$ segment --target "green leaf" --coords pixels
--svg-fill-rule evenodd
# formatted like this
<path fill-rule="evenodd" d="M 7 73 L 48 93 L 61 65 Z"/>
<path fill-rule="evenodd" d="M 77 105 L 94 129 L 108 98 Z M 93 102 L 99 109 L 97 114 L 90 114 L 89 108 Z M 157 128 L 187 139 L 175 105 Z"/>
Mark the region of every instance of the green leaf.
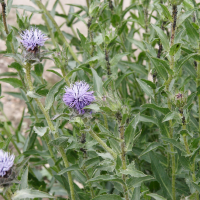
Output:
<path fill-rule="evenodd" d="M 72 165 L 69 167 L 63 169 L 56 175 L 61 175 L 67 172 L 76 170 L 80 170 L 79 165 L 77 164 L 73 164 L 75 165 Z"/>
<path fill-rule="evenodd" d="M 47 193 L 43 192 L 42 192 L 38 190 L 26 189 L 21 189 L 23 190 L 18 190 L 13 194 L 12 199 L 13 200 L 20 200 L 26 198 L 32 198 L 30 199 L 39 198 L 55 198 Z"/>
<path fill-rule="evenodd" d="M 161 144 L 157 142 L 152 142 L 154 143 L 150 143 L 147 147 L 147 148 L 143 150 L 141 154 L 138 156 L 140 157 L 146 154 L 147 153 L 148 153 L 153 150 L 159 148 L 157 147 L 162 147 L 162 145 Z"/>
<path fill-rule="evenodd" d="M 14 62 L 10 65 L 8 65 L 8 68 L 13 68 L 17 70 L 18 71 L 22 70 L 22 66 L 18 63 L 16 62 Z"/>
<path fill-rule="evenodd" d="M 103 194 L 105 195 L 101 195 L 94 198 L 91 200 L 122 200 L 122 199 L 119 195 L 109 194 Z"/>
<path fill-rule="evenodd" d="M 178 113 L 174 111 L 169 113 L 164 117 L 164 118 L 162 122 L 168 121 L 174 119 L 179 119 L 180 117 L 179 113 Z"/>
<path fill-rule="evenodd" d="M 187 29 L 185 29 L 189 39 L 190 44 L 191 42 L 192 47 L 198 49 L 199 44 L 198 40 L 199 42 L 198 38 L 199 40 L 199 35 L 197 31 L 191 24 L 189 21 L 190 20 L 185 20 L 185 28 Z"/>
<path fill-rule="evenodd" d="M 23 87 L 23 85 L 21 81 L 22 80 L 20 80 L 16 78 L 4 78 L 0 79 L 0 81 L 8 83 L 14 87 L 15 88 Z"/>
<path fill-rule="evenodd" d="M 151 97 L 153 97 L 153 91 L 145 82 L 141 80 L 136 78 L 136 79 L 140 86 L 143 90 L 145 93 L 146 94 Z"/>
<path fill-rule="evenodd" d="M 128 55 L 130 53 L 121 53 L 117 54 L 111 59 L 110 64 L 111 66 L 115 66 L 122 58 L 123 57 Z"/>
<path fill-rule="evenodd" d="M 194 188 L 200 193 L 200 186 L 193 182 L 191 183 Z"/>
<path fill-rule="evenodd" d="M 172 199 L 172 195 L 171 182 L 168 176 L 167 175 L 167 174 L 163 167 L 160 163 L 158 158 L 157 158 L 156 154 L 151 151 L 149 154 L 150 154 L 152 169 L 156 179 L 160 184 L 163 191 L 164 196 L 170 198 L 168 199 Z"/>
<path fill-rule="evenodd" d="M 27 11 L 41 13 L 41 10 L 38 10 L 31 6 L 25 5 L 12 5 L 12 8 L 22 9 Z"/>
<path fill-rule="evenodd" d="M 62 147 L 65 148 L 67 144 L 67 142 L 69 138 L 65 136 L 60 136 L 60 137 L 55 139 L 55 140 L 50 141 L 49 144 L 50 145 L 58 147 Z"/>
<path fill-rule="evenodd" d="M 49 127 L 40 127 L 34 126 L 33 129 L 37 134 L 41 137 L 45 134 L 48 128 Z"/>
<path fill-rule="evenodd" d="M 157 119 L 156 119 L 153 117 L 145 115 L 140 115 L 139 121 L 146 122 L 154 123 L 154 124 L 158 125 Z"/>
<path fill-rule="evenodd" d="M 148 71 L 146 70 L 144 65 L 139 64 L 132 62 L 124 61 L 120 61 L 121 66 L 122 65 L 126 65 L 127 66 L 132 70 L 137 73 L 143 74 L 146 75 L 148 74 Z"/>
<path fill-rule="evenodd" d="M 159 195 L 154 193 L 149 193 L 151 194 L 148 194 L 146 195 L 152 197 L 156 200 L 167 200 L 167 199 Z"/>
<path fill-rule="evenodd" d="M 180 48 L 181 47 L 181 43 L 177 43 L 175 44 L 170 48 L 169 55 L 174 56 Z"/>
<path fill-rule="evenodd" d="M 28 96 L 32 98 L 41 98 L 43 96 L 41 96 L 36 93 L 32 91 L 28 91 L 27 93 L 27 97 Z"/>
<path fill-rule="evenodd" d="M 126 129 L 124 133 L 125 141 L 125 142 L 128 150 L 130 144 L 133 142 L 133 139 L 135 135 L 135 130 L 133 130 L 137 128 L 136 127 L 139 121 L 140 113 L 138 113 L 131 121 Z"/>
<path fill-rule="evenodd" d="M 26 189 L 28 186 L 28 166 L 27 166 L 21 178 L 20 183 L 20 189 Z"/>
<path fill-rule="evenodd" d="M 61 87 L 62 88 L 65 84 L 65 82 L 63 78 L 62 80 L 56 83 L 49 91 L 49 92 L 46 97 L 45 102 L 45 109 L 48 110 L 50 109 L 53 104 L 54 100 L 56 94 L 59 93 Z"/>
<path fill-rule="evenodd" d="M 169 41 L 167 37 L 167 36 L 162 29 L 155 25 L 151 24 L 152 26 L 156 31 L 158 35 L 165 50 L 165 51 L 169 51 Z"/>
<path fill-rule="evenodd" d="M 131 200 L 140 200 L 140 187 L 135 187 L 133 193 Z"/>
<path fill-rule="evenodd" d="M 9 0 L 7 1 L 6 12 L 7 17 L 10 11 L 12 6 L 13 0 Z"/>
<path fill-rule="evenodd" d="M 181 59 L 177 61 L 176 66 L 176 71 L 178 72 L 184 63 L 191 58 L 196 56 L 200 54 L 194 53 L 191 54 L 187 54 L 189 55 L 185 56 Z"/>
<path fill-rule="evenodd" d="M 57 75 L 62 78 L 62 75 L 56 71 L 51 69 L 47 69 L 49 70 L 45 70 L 51 72 Z"/>
<path fill-rule="evenodd" d="M 92 178 L 87 181 L 87 183 L 96 182 L 109 181 L 120 182 L 118 183 L 124 184 L 123 180 L 117 176 L 115 175 L 99 175 L 99 176 Z"/>
<path fill-rule="evenodd" d="M 187 11 L 180 15 L 177 20 L 177 27 L 179 27 L 184 21 L 186 19 L 194 12 L 194 10 L 191 10 Z"/>
<path fill-rule="evenodd" d="M 128 188 L 131 188 L 140 186 L 143 182 L 148 181 L 150 181 L 154 179 L 154 177 L 147 175 L 149 176 L 139 177 L 132 177 L 126 181 Z"/>
<path fill-rule="evenodd" d="M 164 16 L 171 22 L 173 22 L 173 20 L 171 16 L 171 14 L 166 6 L 162 4 L 158 4 L 161 6 Z"/>
<path fill-rule="evenodd" d="M 164 138 L 164 137 L 161 139 L 167 142 L 168 142 L 176 147 L 181 150 L 181 151 L 186 153 L 186 151 L 183 145 L 179 142 L 174 139 L 170 138 Z"/>
<path fill-rule="evenodd" d="M 130 38 L 126 38 L 132 43 L 133 43 L 139 48 L 143 51 L 146 51 L 146 49 L 143 43 L 143 42 L 133 39 Z"/>
<path fill-rule="evenodd" d="M 120 85 L 122 81 L 123 81 L 125 77 L 129 76 L 129 75 L 134 73 L 135 72 L 131 72 L 129 73 L 124 74 L 120 76 L 119 76 L 115 82 L 115 84 L 116 90 Z"/>
<path fill-rule="evenodd" d="M 166 114 L 170 112 L 171 111 L 167 108 L 160 107 L 154 104 L 145 104 L 140 107 L 149 108 L 150 108 L 160 112 L 164 114 Z"/>
<path fill-rule="evenodd" d="M 93 77 L 94 91 L 98 92 L 96 93 L 99 94 L 103 94 L 103 83 L 101 78 L 93 68 L 91 69 L 92 71 Z"/>

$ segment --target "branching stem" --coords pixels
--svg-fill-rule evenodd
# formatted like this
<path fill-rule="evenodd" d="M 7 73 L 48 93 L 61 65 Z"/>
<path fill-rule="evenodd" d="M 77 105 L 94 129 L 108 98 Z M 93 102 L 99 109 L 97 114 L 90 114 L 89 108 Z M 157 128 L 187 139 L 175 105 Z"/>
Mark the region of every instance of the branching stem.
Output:
<path fill-rule="evenodd" d="M 51 131 L 51 132 L 55 133 L 55 138 L 58 138 L 59 136 L 52 122 L 48 113 L 45 109 L 43 105 L 40 101 L 39 99 L 35 98 L 34 99 L 44 115 L 48 125 Z M 27 82 L 29 86 L 29 90 L 32 91 L 34 90 L 31 78 L 31 64 L 29 63 L 27 63 L 25 67 L 26 67 L 26 76 Z M 73 200 L 75 200 L 75 194 L 74 190 L 73 181 L 72 177 L 71 172 L 67 172 L 68 176 L 69 186 L 70 186 L 71 198 Z M 59 147 L 59 151 L 62 157 L 66 168 L 69 167 L 69 163 L 67 157 L 63 148 L 61 147 Z"/>

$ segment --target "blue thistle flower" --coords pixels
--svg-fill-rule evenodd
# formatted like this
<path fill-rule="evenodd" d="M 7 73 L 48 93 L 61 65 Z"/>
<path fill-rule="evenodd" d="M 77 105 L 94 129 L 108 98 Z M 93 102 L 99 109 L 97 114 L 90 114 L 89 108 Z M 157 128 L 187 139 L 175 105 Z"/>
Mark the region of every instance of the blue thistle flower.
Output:
<path fill-rule="evenodd" d="M 4 150 L 0 150 L 0 176 L 3 177 L 8 173 L 9 173 L 10 169 L 11 169 L 14 163 L 15 156 L 13 155 L 11 155 L 7 152 L 2 151 Z"/>
<path fill-rule="evenodd" d="M 82 81 L 78 82 L 77 82 L 69 87 L 66 87 L 65 89 L 66 93 L 64 94 L 63 99 L 64 103 L 70 107 L 73 108 L 79 112 L 79 114 L 84 114 L 85 112 L 84 107 L 90 105 L 95 99 L 94 94 L 93 96 L 93 91 L 88 91 L 90 88 L 89 84 L 86 83 Z"/>
<path fill-rule="evenodd" d="M 44 45 L 45 41 L 49 38 L 46 35 L 41 32 L 41 30 L 31 28 L 31 30 L 26 30 L 24 31 L 20 34 L 21 38 L 20 42 L 21 42 L 24 47 L 25 47 L 27 51 L 30 51 L 37 52 L 39 47 Z"/>

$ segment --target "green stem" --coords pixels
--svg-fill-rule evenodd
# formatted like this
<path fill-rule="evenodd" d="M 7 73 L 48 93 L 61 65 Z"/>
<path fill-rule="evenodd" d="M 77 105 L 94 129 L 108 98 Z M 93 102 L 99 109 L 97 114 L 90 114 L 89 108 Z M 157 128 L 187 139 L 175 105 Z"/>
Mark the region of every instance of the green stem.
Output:
<path fill-rule="evenodd" d="M 6 196 L 8 200 L 12 200 L 12 192 L 10 188 L 8 188 L 8 190 L 6 192 Z"/>
<path fill-rule="evenodd" d="M 108 128 L 108 124 L 107 117 L 105 113 L 103 113 L 104 123 L 104 124 L 106 128 L 107 130 Z"/>
<path fill-rule="evenodd" d="M 121 145 L 121 155 L 122 165 L 122 169 L 125 170 L 127 169 L 126 165 L 126 161 L 125 154 L 126 156 L 125 148 L 124 133 L 124 126 L 120 126 L 120 139 L 122 140 Z M 128 191 L 128 189 L 126 185 L 126 175 L 124 174 L 123 173 L 122 178 L 123 180 L 125 185 L 123 186 L 124 194 L 126 200 L 129 200 Z"/>
<path fill-rule="evenodd" d="M 71 47 L 67 41 L 59 27 L 56 22 L 52 16 L 47 10 L 43 4 L 40 2 L 42 1 L 36 0 L 36 2 L 38 6 L 48 17 L 52 22 L 56 29 L 61 39 L 64 43 L 65 45 L 69 50 L 69 51 L 76 62 L 80 64 L 80 63 L 76 55 Z"/>
<path fill-rule="evenodd" d="M 51 38 L 51 40 L 54 46 L 56 47 L 56 43 L 52 29 L 49 24 L 47 18 L 45 14 L 42 14 L 42 17 L 45 22 L 46 25 Z"/>
<path fill-rule="evenodd" d="M 48 113 L 45 109 L 43 105 L 40 101 L 39 99 L 35 98 L 34 99 L 44 115 L 48 125 L 51 131 L 51 132 L 55 133 L 55 138 L 57 138 L 59 137 L 58 133 L 55 132 L 55 128 L 52 122 Z M 27 82 L 29 86 L 29 90 L 32 91 L 34 90 L 33 85 L 31 79 L 31 64 L 29 63 L 27 63 L 26 68 L 26 74 Z M 71 174 L 71 172 L 67 172 L 68 176 L 69 186 L 70 186 L 71 198 L 73 200 L 75 200 L 75 194 L 73 184 L 73 180 Z M 59 152 L 60 152 L 64 162 L 66 168 L 69 167 L 69 163 L 67 157 L 63 148 L 61 147 L 59 147 Z"/>
<path fill-rule="evenodd" d="M 75 37 L 78 38 L 77 34 L 74 29 L 72 24 L 70 27 Z M 66 15 L 65 9 L 64 8 L 61 2 L 59 0 L 59 4 L 64 14 Z M 68 20 L 70 19 L 66 18 L 67 23 L 70 21 Z"/>
<path fill-rule="evenodd" d="M 90 129 L 89 132 L 90 134 L 93 138 L 94 139 L 107 151 L 112 155 L 114 159 L 117 159 L 117 154 L 110 148 L 106 145 L 106 143 L 101 140 L 102 139 L 98 137 L 93 131 L 93 130 Z"/>
<path fill-rule="evenodd" d="M 89 186 L 91 194 L 92 200 L 95 196 L 94 191 L 90 182 L 89 181 Z M 90 178 L 88 174 L 86 169 L 84 167 L 83 171 L 85 174 L 88 181 Z"/>
<path fill-rule="evenodd" d="M 87 7 L 89 8 L 89 0 L 86 0 Z"/>
<path fill-rule="evenodd" d="M 175 172 L 176 168 L 175 161 L 175 154 L 174 147 L 171 143 L 170 145 L 171 156 L 172 164 L 172 200 L 176 200 L 176 190 L 175 183 L 176 177 Z M 171 25 L 171 38 L 170 47 L 172 47 L 174 43 L 175 32 L 176 28 L 177 8 L 177 5 L 172 5 L 172 11 L 173 23 Z M 173 136 L 173 125 L 172 120 L 169 120 L 169 136 L 172 140 Z M 171 74 L 170 74 L 168 79 L 165 84 L 166 88 L 166 89 L 169 93 L 169 86 L 173 78 Z M 174 70 L 174 56 L 170 56 L 170 69 L 173 70 Z M 168 101 L 167 99 L 168 107 L 171 111 L 172 107 L 171 100 L 169 94 L 168 97 Z"/>

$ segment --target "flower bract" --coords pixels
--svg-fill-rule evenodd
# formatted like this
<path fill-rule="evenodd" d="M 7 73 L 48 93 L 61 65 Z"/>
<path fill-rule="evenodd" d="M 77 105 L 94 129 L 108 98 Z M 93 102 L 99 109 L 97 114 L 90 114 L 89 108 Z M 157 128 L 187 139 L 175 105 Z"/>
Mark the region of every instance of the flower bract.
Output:
<path fill-rule="evenodd" d="M 90 105 L 95 99 L 94 94 L 93 96 L 93 91 L 88 91 L 90 88 L 89 84 L 86 83 L 82 81 L 78 82 L 77 82 L 69 87 L 66 87 L 65 92 L 66 90 L 66 92 L 63 97 L 63 100 L 65 104 L 79 112 L 79 114 L 84 114 L 85 112 L 84 107 Z"/>
<path fill-rule="evenodd" d="M 38 47 L 43 46 L 45 42 L 48 38 L 46 35 L 41 32 L 41 30 L 31 28 L 30 30 L 26 30 L 24 31 L 20 34 L 21 38 L 20 42 L 21 42 L 24 47 L 25 47 L 27 51 L 37 51 Z"/>
<path fill-rule="evenodd" d="M 9 173 L 9 171 L 12 167 L 14 163 L 15 156 L 13 155 L 11 155 L 7 152 L 2 151 L 4 150 L 0 150 L 0 175 L 1 177 L 5 176 L 8 171 Z"/>

